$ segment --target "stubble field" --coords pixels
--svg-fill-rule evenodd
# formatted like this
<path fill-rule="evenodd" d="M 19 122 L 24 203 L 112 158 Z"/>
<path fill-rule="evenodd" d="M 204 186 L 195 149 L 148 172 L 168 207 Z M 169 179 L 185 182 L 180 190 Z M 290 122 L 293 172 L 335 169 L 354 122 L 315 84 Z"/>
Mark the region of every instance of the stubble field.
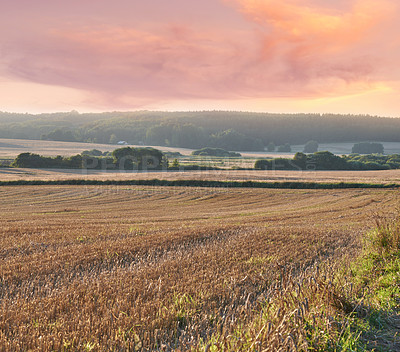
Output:
<path fill-rule="evenodd" d="M 400 170 L 366 171 L 292 171 L 270 170 L 263 171 L 259 170 L 216 170 L 194 171 L 167 171 L 169 172 L 153 171 L 142 172 L 134 171 L 116 171 L 77 169 L 34 169 L 12 168 L 0 168 L 0 181 L 43 180 L 43 181 L 74 180 L 122 181 L 137 180 L 150 180 L 154 179 L 165 180 L 193 180 L 226 181 L 247 181 L 270 182 L 301 182 L 334 183 L 342 182 L 384 184 L 396 184 L 400 183 Z"/>
<path fill-rule="evenodd" d="M 207 341 L 218 336 L 228 340 L 240 328 L 256 319 L 272 284 L 282 275 L 280 269 L 288 265 L 303 270 L 318 262 L 338 261 L 360 249 L 360 234 L 373 226 L 373 215 L 380 212 L 393 213 L 398 203 L 398 190 L 288 190 L 217 189 L 166 187 L 24 186 L 26 187 L 0 187 L 0 350 L 16 351 L 27 350 L 87 350 L 102 351 L 196 349 L 208 350 Z"/>

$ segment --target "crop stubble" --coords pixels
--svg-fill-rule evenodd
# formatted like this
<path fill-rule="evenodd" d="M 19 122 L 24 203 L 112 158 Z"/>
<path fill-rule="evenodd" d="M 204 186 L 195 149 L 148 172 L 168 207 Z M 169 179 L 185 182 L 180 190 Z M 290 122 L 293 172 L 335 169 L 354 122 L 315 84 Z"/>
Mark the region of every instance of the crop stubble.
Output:
<path fill-rule="evenodd" d="M 278 266 L 291 263 L 299 267 L 328 259 L 335 260 L 359 248 L 359 235 L 372 225 L 371 216 L 376 212 L 392 212 L 397 203 L 398 190 L 279 190 L 176 188 L 139 187 L 53 186 L 29 187 L 0 187 L 0 286 L 0 349 L 14 350 L 79 349 L 92 348 L 96 350 L 129 349 L 155 350 L 162 345 L 189 348 L 217 331 L 227 334 L 240 324 L 253 319 L 255 309 L 263 300 L 269 284 L 279 275 Z"/>

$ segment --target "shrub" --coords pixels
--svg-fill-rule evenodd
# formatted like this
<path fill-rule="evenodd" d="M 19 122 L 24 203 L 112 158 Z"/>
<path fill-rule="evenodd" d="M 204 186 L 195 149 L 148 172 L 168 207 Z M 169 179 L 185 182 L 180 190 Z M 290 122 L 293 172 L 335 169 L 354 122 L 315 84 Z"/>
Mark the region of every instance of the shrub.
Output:
<path fill-rule="evenodd" d="M 81 153 L 81 155 L 97 156 L 101 156 L 103 155 L 103 151 L 102 153 L 101 151 L 96 149 L 91 149 L 93 150 L 86 150 Z"/>
<path fill-rule="evenodd" d="M 192 155 L 206 156 L 225 157 L 240 157 L 241 155 L 240 153 L 232 152 L 225 150 L 221 148 L 212 148 L 206 147 L 208 148 L 203 148 L 199 150 L 192 151 Z"/>
<path fill-rule="evenodd" d="M 266 170 L 271 169 L 272 165 L 272 162 L 270 160 L 264 159 L 257 159 L 255 163 L 254 168 L 260 170 Z"/>

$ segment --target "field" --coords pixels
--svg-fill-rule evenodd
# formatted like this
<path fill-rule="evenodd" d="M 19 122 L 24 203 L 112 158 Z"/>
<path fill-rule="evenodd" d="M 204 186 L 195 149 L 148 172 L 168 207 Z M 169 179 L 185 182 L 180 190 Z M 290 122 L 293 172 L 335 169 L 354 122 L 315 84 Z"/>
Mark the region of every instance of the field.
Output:
<path fill-rule="evenodd" d="M 122 170 L 118 172 L 101 170 L 45 169 L 0 168 L 0 181 L 39 180 L 51 181 L 56 180 L 97 180 L 101 181 L 112 180 L 120 181 L 127 180 L 149 180 L 153 179 L 166 180 L 205 180 L 228 181 L 290 182 L 303 182 L 334 183 L 341 182 L 364 183 L 391 184 L 400 182 L 400 170 L 366 171 L 294 171 L 268 170 L 264 171 L 258 170 L 221 170 L 187 171 L 149 172 L 127 171 Z"/>
<path fill-rule="evenodd" d="M 134 187 L 90 186 L 0 187 L 0 271 L 1 275 L 0 328 L 0 350 L 15 351 L 28 350 L 115 351 L 136 350 L 209 349 L 205 344 L 212 339 L 233 339 L 245 325 L 256 321 L 267 298 L 273 299 L 272 283 L 282 276 L 281 268 L 288 266 L 306 269 L 319 262 L 340 261 L 360 250 L 360 235 L 374 225 L 373 218 L 376 213 L 392 214 L 398 203 L 398 190 L 273 190 Z"/>
<path fill-rule="evenodd" d="M 47 156 L 69 156 L 78 154 L 85 150 L 97 149 L 103 152 L 108 151 L 112 151 L 117 148 L 124 147 L 122 146 L 107 144 L 72 142 L 48 141 L 40 140 L 4 139 L 0 138 L 0 159 L 15 158 L 19 153 L 29 152 Z M 297 152 L 303 152 L 304 145 L 292 145 L 292 153 L 266 152 L 241 152 L 242 156 L 253 159 L 261 157 L 286 157 L 291 158 Z M 327 150 L 337 155 L 350 154 L 354 143 L 325 143 L 319 145 L 319 150 L 323 151 Z M 400 154 L 400 143 L 396 142 L 383 142 L 385 150 L 385 154 Z M 163 151 L 178 152 L 185 156 L 189 156 L 193 150 L 191 149 L 168 147 L 163 147 L 153 146 Z"/>

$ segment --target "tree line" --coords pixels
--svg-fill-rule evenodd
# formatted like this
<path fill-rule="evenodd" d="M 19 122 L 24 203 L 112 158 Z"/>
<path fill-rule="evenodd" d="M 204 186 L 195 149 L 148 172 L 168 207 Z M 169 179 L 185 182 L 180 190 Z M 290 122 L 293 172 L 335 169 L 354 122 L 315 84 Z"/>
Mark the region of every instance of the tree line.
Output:
<path fill-rule="evenodd" d="M 386 142 L 400 142 L 400 119 L 363 115 L 305 114 L 283 114 L 213 111 L 191 112 L 153 112 L 149 111 L 96 113 L 82 114 L 75 111 L 67 113 L 41 114 L 40 115 L 0 113 L 0 138 L 15 138 L 107 143 L 115 144 L 119 141 L 126 141 L 131 144 L 180 147 L 195 149 L 207 147 L 220 148 L 235 151 L 260 151 L 272 146 L 281 146 L 285 150 L 288 145 L 303 144 L 314 139 L 320 143 L 377 141 Z"/>
<path fill-rule="evenodd" d="M 68 157 L 57 156 L 52 158 L 32 153 L 20 153 L 12 163 L 11 167 L 30 168 L 56 168 L 116 170 L 141 170 L 145 171 L 156 170 L 199 170 L 203 169 L 207 170 L 219 168 L 194 165 L 179 165 L 176 159 L 170 166 L 168 158 L 163 152 L 154 148 L 136 148 L 126 147 L 103 153 L 97 150 L 85 151 L 80 154 Z M 254 168 L 260 170 L 379 170 L 400 169 L 400 154 L 389 155 L 373 154 L 364 155 L 356 154 L 337 156 L 325 150 L 311 154 L 297 152 L 292 159 L 284 158 L 264 158 L 255 160 Z M 193 153 L 199 155 L 233 157 L 240 157 L 238 154 L 219 149 L 206 148 Z"/>
<path fill-rule="evenodd" d="M 260 170 L 307 170 L 311 171 L 316 170 L 379 170 L 400 169 L 400 154 L 387 155 L 371 154 L 366 155 L 354 154 L 339 156 L 327 151 L 320 151 L 312 154 L 308 154 L 297 152 L 292 159 L 282 158 L 260 159 L 256 160 L 254 168 Z"/>
<path fill-rule="evenodd" d="M 159 150 L 154 148 L 136 148 L 127 147 L 114 150 L 113 152 L 100 155 L 96 150 L 83 152 L 80 154 L 69 157 L 55 156 L 57 157 L 47 157 L 32 153 L 22 153 L 18 155 L 11 165 L 12 167 L 29 168 L 62 168 L 83 169 L 122 170 L 160 170 L 168 167 L 168 160 L 164 154 Z"/>

